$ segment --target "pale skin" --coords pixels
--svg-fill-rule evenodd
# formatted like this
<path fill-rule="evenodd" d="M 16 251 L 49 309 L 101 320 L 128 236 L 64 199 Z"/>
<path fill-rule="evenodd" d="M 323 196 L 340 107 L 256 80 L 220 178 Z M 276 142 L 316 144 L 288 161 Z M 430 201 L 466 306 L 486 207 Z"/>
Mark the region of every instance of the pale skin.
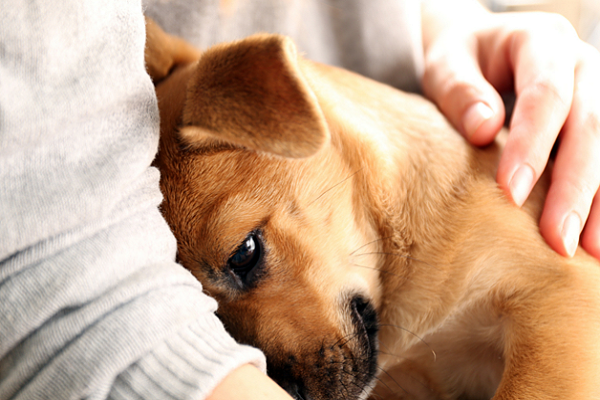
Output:
<path fill-rule="evenodd" d="M 573 256 L 579 242 L 587 252 L 600 260 L 600 53 L 577 37 L 575 30 L 567 20 L 557 15 L 540 13 L 494 14 L 487 11 L 475 0 L 425 0 L 422 5 L 425 64 L 423 89 L 462 134 L 474 145 L 485 145 L 493 140 L 503 123 L 505 115 L 504 106 L 498 93 L 514 89 L 517 99 L 509 129 L 510 133 L 497 173 L 497 182 L 517 206 L 522 206 L 547 163 L 553 146 L 560 134 L 560 145 L 556 157 L 551 184 L 540 222 L 540 232 L 550 246 L 563 256 Z"/>
<path fill-rule="evenodd" d="M 291 400 L 292 398 L 279 386 L 266 375 L 261 372 L 258 368 L 250 364 L 246 364 L 236 369 L 227 376 L 214 390 L 207 400 L 220 400 L 225 399 L 248 400 L 270 399 L 277 400 Z"/>
<path fill-rule="evenodd" d="M 560 134 L 561 143 L 556 156 L 551 185 L 540 222 L 540 232 L 551 247 L 561 255 L 571 257 L 579 244 L 589 253 L 600 260 L 600 53 L 579 39 L 573 27 L 564 18 L 549 14 L 492 14 L 474 0 L 423 0 L 422 21 L 425 68 L 422 84 L 425 95 L 432 99 L 461 133 L 474 145 L 485 145 L 492 141 L 504 123 L 505 111 L 499 92 L 514 89 L 517 99 L 510 127 L 510 134 L 498 168 L 497 183 L 517 206 L 522 206 L 547 163 L 553 146 Z M 256 400 L 260 399 L 287 400 L 292 398 L 269 378 L 252 365 L 245 365 L 235 370 L 218 385 L 207 400 L 236 399 Z"/>

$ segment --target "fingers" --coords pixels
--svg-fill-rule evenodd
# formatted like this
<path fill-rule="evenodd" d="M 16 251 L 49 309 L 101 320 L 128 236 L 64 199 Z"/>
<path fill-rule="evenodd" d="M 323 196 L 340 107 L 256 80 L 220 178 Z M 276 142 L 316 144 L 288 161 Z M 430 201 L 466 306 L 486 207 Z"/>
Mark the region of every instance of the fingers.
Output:
<path fill-rule="evenodd" d="M 538 35 L 529 31 L 518 31 L 513 34 L 509 54 L 514 70 L 517 99 L 510 128 L 510 133 L 498 168 L 497 181 L 513 201 L 520 206 L 524 203 L 534 185 L 546 166 L 551 150 L 571 108 L 573 97 L 575 58 L 572 54 L 570 36 L 562 34 L 560 30 L 552 31 L 554 36 Z"/>
<path fill-rule="evenodd" d="M 540 231 L 550 246 L 563 255 L 573 255 L 581 236 L 581 245 L 591 254 L 600 259 L 600 85 L 600 53 L 579 39 L 574 29 L 567 20 L 557 15 L 541 13 L 519 14 L 495 14 L 466 35 L 467 28 L 446 31 L 434 40 L 430 39 L 426 48 L 423 87 L 424 93 L 433 100 L 457 129 L 475 145 L 487 144 L 493 139 L 504 121 L 504 107 L 495 88 L 502 90 L 513 83 L 517 98 L 511 122 L 510 131 L 498 168 L 497 182 L 515 204 L 521 207 L 546 166 L 559 133 L 562 137 L 553 172 L 552 181 L 540 223 Z"/>
<path fill-rule="evenodd" d="M 582 246 L 600 260 L 600 195 L 598 191 L 600 184 L 600 101 L 597 96 L 600 91 L 600 78 L 597 73 L 600 69 L 600 55 L 591 51 L 576 71 L 576 86 L 571 110 L 561 135 L 561 142 L 554 166 L 551 185 L 540 222 L 540 231 L 548 243 L 558 252 L 566 256 L 571 256 L 575 253 L 580 236 L 585 224 L 585 230 L 582 237 Z"/>
<path fill-rule="evenodd" d="M 590 214 L 581 239 L 581 245 L 586 251 L 599 260 L 600 260 L 600 194 L 597 193 L 592 206 L 592 209 Z"/>
<path fill-rule="evenodd" d="M 465 38 L 447 38 L 428 51 L 423 79 L 423 89 L 426 96 L 433 100 L 454 126 L 472 143 L 476 145 L 484 145 L 491 142 L 503 124 L 505 112 L 501 97 L 484 77 L 480 68 L 477 55 L 477 45 L 474 41 L 470 46 L 464 46 Z"/>

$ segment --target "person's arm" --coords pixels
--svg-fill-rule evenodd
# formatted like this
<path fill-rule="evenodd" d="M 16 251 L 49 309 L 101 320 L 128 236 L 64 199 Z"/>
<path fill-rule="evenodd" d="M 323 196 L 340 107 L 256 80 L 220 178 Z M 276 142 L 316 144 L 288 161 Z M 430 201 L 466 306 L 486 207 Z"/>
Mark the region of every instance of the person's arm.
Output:
<path fill-rule="evenodd" d="M 175 262 L 176 241 L 158 209 L 161 199 L 158 170 L 150 166 L 157 149 L 159 131 L 158 110 L 154 88 L 144 66 L 144 21 L 140 0 L 106 0 L 102 2 L 17 0 L 2 3 L 0 17 L 0 314 L 0 399 L 67 398 L 152 399 L 205 399 L 221 381 L 241 365 L 250 364 L 263 371 L 267 368 L 264 355 L 257 349 L 235 343 L 215 314 L 217 302 L 203 293 L 201 285 L 193 275 Z"/>
<path fill-rule="evenodd" d="M 522 205 L 547 164 L 553 146 L 560 134 L 560 146 L 557 153 L 551 184 L 540 222 L 540 231 L 549 245 L 562 255 L 573 256 L 581 235 L 581 246 L 600 260 L 600 73 L 600 55 L 598 51 L 578 38 L 574 29 L 566 19 L 555 14 L 541 13 L 490 13 L 475 0 L 423 0 L 422 7 L 425 70 L 422 83 L 425 94 L 437 103 L 444 114 L 470 142 L 476 145 L 485 145 L 494 139 L 504 120 L 505 110 L 498 92 L 515 90 L 516 102 L 510 126 L 510 134 L 498 168 L 497 179 L 500 186 L 518 206 Z"/>
<path fill-rule="evenodd" d="M 206 400 L 265 400 L 269 399 L 278 400 L 290 400 L 292 397 L 273 381 L 254 366 L 250 364 L 246 364 L 232 371 L 214 390 Z"/>

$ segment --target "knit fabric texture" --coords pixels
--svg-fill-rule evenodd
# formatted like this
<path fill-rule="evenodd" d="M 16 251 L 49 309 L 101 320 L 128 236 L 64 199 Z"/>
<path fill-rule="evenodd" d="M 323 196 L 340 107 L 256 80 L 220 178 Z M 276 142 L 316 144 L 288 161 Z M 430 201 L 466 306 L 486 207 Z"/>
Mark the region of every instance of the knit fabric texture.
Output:
<path fill-rule="evenodd" d="M 177 243 L 157 208 L 161 200 L 158 171 L 150 166 L 158 144 L 158 111 L 153 86 L 145 71 L 143 56 L 145 29 L 140 0 L 60 1 L 0 1 L 0 213 L 0 399 L 59 399 L 204 398 L 233 368 L 250 362 L 265 371 L 265 358 L 259 350 L 234 343 L 214 314 L 216 302 L 202 293 L 202 287 L 190 273 L 174 262 Z"/>

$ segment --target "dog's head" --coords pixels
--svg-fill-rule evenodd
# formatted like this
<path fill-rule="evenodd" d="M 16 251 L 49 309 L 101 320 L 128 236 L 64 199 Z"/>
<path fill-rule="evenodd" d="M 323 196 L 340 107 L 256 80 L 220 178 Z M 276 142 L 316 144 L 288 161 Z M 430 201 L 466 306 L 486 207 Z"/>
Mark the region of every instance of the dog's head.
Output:
<path fill-rule="evenodd" d="M 381 300 L 379 277 L 381 243 L 369 202 L 370 184 L 369 167 L 358 153 L 374 143 L 356 144 L 350 128 L 334 116 L 337 105 L 334 98 L 316 94 L 311 81 L 317 79 L 319 67 L 299 58 L 291 41 L 280 36 L 258 35 L 236 43 L 215 47 L 203 53 L 198 62 L 178 69 L 157 86 L 161 120 L 161 145 L 155 164 L 161 169 L 161 187 L 165 197 L 162 211 L 178 240 L 178 260 L 201 281 L 206 292 L 217 299 L 219 316 L 236 340 L 261 348 L 267 356 L 269 375 L 297 399 L 366 398 L 376 374 L 378 320 L 376 312 Z"/>

